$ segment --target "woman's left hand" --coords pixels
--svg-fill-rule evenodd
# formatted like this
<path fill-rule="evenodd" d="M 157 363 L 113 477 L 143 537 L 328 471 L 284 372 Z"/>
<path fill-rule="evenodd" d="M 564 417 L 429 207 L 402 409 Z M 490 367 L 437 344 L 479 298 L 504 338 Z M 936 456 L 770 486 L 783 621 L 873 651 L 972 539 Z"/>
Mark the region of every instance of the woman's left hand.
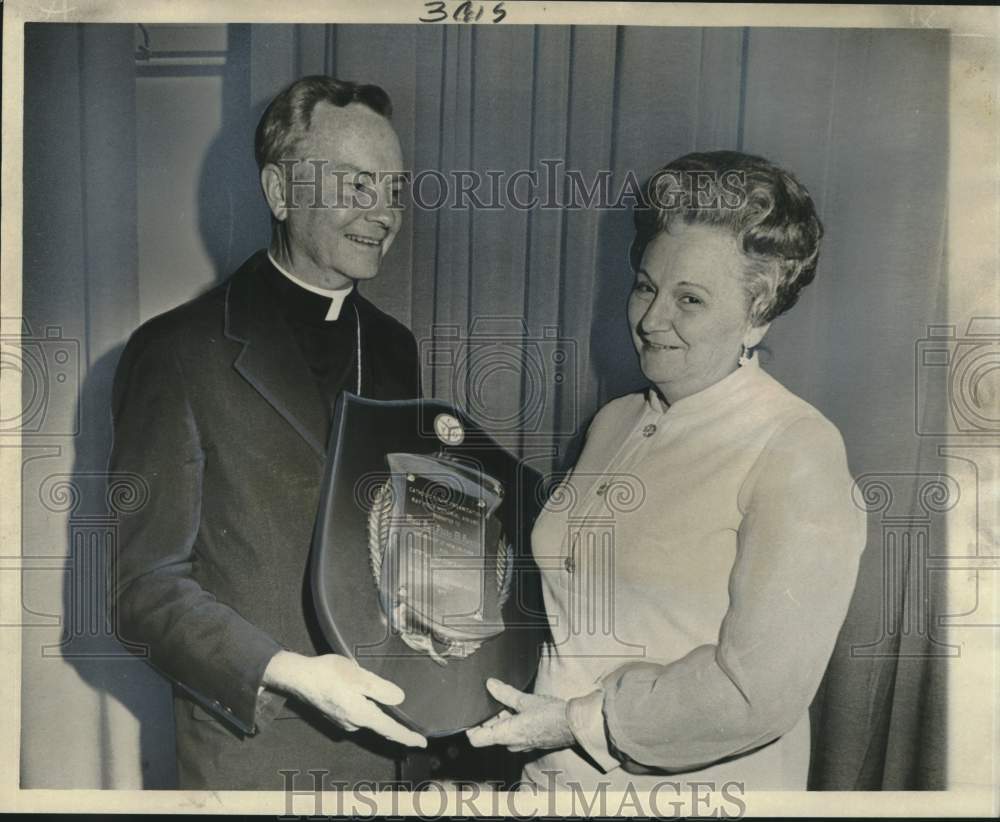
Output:
<path fill-rule="evenodd" d="M 466 731 L 470 744 L 476 747 L 503 745 L 511 752 L 568 747 L 576 742 L 567 718 L 567 701 L 556 697 L 524 693 L 496 679 L 488 679 L 486 685 L 487 689 L 496 700 L 508 708 L 481 725 Z"/>

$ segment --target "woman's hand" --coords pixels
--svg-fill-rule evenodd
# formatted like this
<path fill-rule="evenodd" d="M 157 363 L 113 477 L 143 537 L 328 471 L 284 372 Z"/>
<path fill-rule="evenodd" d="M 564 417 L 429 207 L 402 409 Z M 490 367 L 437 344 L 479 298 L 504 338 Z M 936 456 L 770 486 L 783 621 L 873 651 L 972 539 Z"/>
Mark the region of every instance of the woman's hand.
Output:
<path fill-rule="evenodd" d="M 568 747 L 574 744 L 575 740 L 567 718 L 567 701 L 556 697 L 524 693 L 498 680 L 488 679 L 486 685 L 488 690 L 495 699 L 508 708 L 484 723 L 466 731 L 470 744 L 476 747 L 484 747 L 492 745 L 505 745 L 510 752 L 518 752 L 536 749 L 552 749 Z"/>

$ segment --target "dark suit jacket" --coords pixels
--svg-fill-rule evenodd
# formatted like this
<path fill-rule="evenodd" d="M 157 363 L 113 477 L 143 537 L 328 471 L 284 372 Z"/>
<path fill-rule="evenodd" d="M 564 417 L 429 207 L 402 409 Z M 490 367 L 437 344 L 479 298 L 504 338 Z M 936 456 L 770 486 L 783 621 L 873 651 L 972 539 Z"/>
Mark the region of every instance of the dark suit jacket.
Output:
<path fill-rule="evenodd" d="M 326 769 L 330 779 L 392 779 L 401 748 L 369 734 L 345 734 L 301 704 L 266 693 L 258 705 L 258 688 L 266 663 L 281 647 L 309 655 L 327 652 L 313 619 L 306 573 L 330 422 L 327 406 L 288 329 L 264 289 L 264 278 L 275 271 L 264 252 L 256 253 L 223 285 L 145 324 L 131 337 L 120 360 L 113 392 L 114 443 L 110 471 L 138 473 L 149 485 L 148 503 L 121 521 L 118 573 L 119 634 L 148 648 L 150 662 L 174 682 L 180 787 L 281 789 L 287 784 L 280 770 Z M 412 332 L 356 294 L 362 337 L 362 394 L 387 400 L 419 396 L 419 365 Z M 313 778 L 302 773 L 294 782 L 295 788 L 311 789 Z"/>

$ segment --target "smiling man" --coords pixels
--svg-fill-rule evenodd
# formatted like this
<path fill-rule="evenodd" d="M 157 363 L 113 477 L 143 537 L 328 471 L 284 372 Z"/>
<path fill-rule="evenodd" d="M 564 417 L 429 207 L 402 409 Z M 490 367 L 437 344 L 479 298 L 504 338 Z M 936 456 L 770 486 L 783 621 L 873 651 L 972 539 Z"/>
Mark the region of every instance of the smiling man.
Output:
<path fill-rule="evenodd" d="M 148 649 L 148 660 L 174 683 L 179 787 L 195 789 L 314 789 L 312 770 L 322 771 L 322 784 L 391 781 L 408 746 L 423 747 L 426 741 L 391 718 L 381 707 L 403 701 L 402 689 L 325 650 L 311 610 L 307 566 L 332 414 L 338 395 L 345 390 L 381 400 L 420 396 L 417 348 L 411 332 L 356 293 L 356 282 L 373 278 L 400 227 L 401 213 L 394 202 L 403 158 L 383 89 L 314 75 L 299 80 L 272 100 L 257 128 L 255 146 L 262 188 L 272 214 L 272 241 L 217 288 L 143 325 L 130 339 L 119 364 L 113 395 L 114 443 L 110 471 L 139 475 L 149 487 L 148 503 L 121 520 L 118 595 L 121 636 Z"/>

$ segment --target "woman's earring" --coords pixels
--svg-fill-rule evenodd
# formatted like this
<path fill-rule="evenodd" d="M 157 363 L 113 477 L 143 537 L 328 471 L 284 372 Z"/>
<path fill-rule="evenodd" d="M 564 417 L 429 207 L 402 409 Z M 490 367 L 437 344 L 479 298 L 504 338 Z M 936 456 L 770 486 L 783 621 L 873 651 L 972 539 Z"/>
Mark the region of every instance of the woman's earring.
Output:
<path fill-rule="evenodd" d="M 741 367 L 750 362 L 752 355 L 752 350 L 748 349 L 746 345 L 741 344 L 741 349 L 738 361 L 738 365 Z"/>

